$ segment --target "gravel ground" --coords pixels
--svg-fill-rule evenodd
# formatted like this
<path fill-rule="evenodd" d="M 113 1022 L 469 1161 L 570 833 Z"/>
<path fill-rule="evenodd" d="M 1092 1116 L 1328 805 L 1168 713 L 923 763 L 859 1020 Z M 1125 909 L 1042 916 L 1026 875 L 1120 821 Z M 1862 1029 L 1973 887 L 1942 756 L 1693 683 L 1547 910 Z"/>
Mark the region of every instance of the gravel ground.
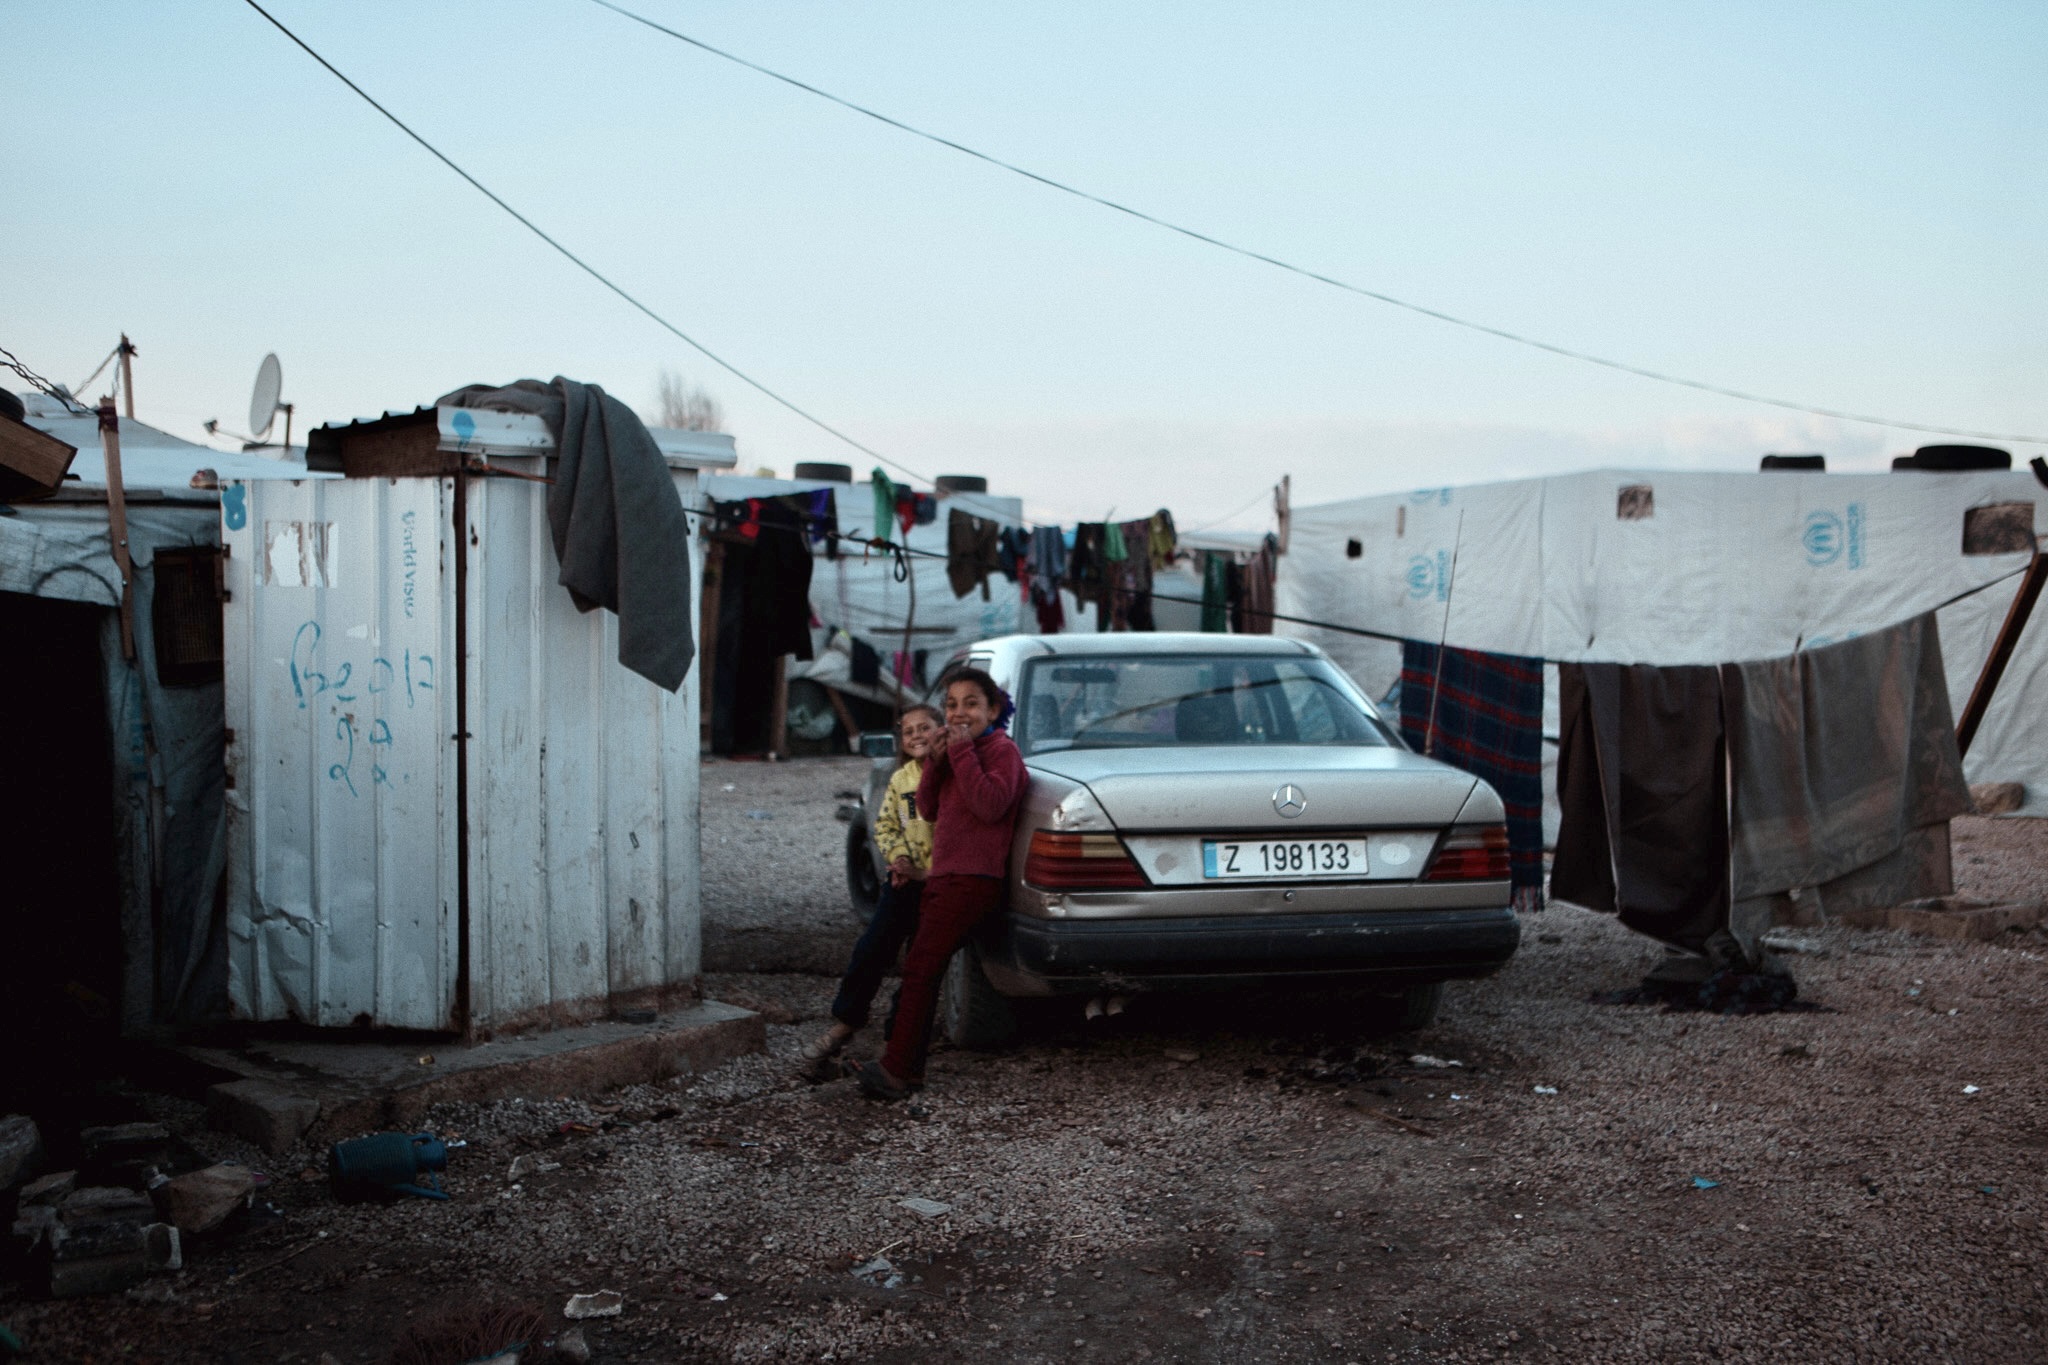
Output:
<path fill-rule="evenodd" d="M 2048 897 L 2048 819 L 1965 816 L 1951 822 L 1952 856 L 1957 894 L 1984 901 L 2038 904 Z"/>
<path fill-rule="evenodd" d="M 682 1082 L 601 1096 L 445 1108 L 432 1125 L 469 1138 L 449 1175 L 452 1203 L 340 1208 L 317 1181 L 291 1178 L 312 1152 L 279 1164 L 283 1224 L 194 1249 L 167 1302 L 24 1303 L 0 1292 L 0 1312 L 46 1361 L 378 1361 L 402 1326 L 479 1295 L 517 1295 L 558 1316 L 570 1292 L 619 1289 L 625 1314 L 585 1325 L 595 1361 L 902 1361 L 2043 1360 L 2048 1329 L 2048 1057 L 2038 1040 L 2048 989 L 2048 934 L 1970 945 L 1841 930 L 1801 931 L 1794 967 L 1814 1011 L 1737 1017 L 1597 1005 L 1589 997 L 1634 984 L 1661 951 L 1605 918 L 1560 905 L 1526 923 L 1523 951 L 1494 979 L 1453 987 L 1436 1026 L 1397 1040 L 1362 1036 L 1342 1000 L 1142 1000 L 1110 1027 L 1048 1021 L 1004 1053 L 939 1052 L 917 1108 L 870 1106 L 844 1082 L 815 1088 L 791 1078 L 796 1051 L 821 1025 L 832 981 L 795 973 L 712 975 L 709 994 L 746 998 L 770 1017 L 770 1052 Z M 2001 876 L 2048 884 L 2042 822 L 2003 822 L 1959 889 L 1979 896 Z M 824 830 L 841 765 L 758 770 Z M 724 882 L 708 884 L 713 905 L 741 904 L 764 934 L 798 932 Z M 157 1102 L 209 1154 L 229 1150 L 189 1106 Z M 522 1155 L 560 1164 L 511 1181 L 507 1170 Z M 901 1206 L 913 1196 L 948 1206 L 930 1218 Z"/>
<path fill-rule="evenodd" d="M 837 792 L 863 792 L 872 762 L 865 758 L 827 758 L 775 763 L 705 758 L 701 798 L 703 882 L 705 888 L 704 965 L 709 972 L 793 971 L 832 975 L 842 970 L 860 927 L 849 908 L 843 854 L 846 825 L 836 819 Z"/>

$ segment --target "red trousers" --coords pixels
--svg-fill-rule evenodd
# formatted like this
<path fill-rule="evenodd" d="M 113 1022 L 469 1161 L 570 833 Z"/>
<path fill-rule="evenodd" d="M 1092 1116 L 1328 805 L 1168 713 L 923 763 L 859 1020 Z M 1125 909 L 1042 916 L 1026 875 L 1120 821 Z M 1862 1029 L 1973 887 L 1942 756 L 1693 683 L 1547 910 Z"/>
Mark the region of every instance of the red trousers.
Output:
<path fill-rule="evenodd" d="M 922 1077 L 941 983 L 952 956 L 978 924 L 1001 904 L 1005 883 L 1003 878 L 969 875 L 933 875 L 924 886 L 918 929 L 906 955 L 894 1025 L 881 1061 L 885 1071 L 899 1082 Z"/>

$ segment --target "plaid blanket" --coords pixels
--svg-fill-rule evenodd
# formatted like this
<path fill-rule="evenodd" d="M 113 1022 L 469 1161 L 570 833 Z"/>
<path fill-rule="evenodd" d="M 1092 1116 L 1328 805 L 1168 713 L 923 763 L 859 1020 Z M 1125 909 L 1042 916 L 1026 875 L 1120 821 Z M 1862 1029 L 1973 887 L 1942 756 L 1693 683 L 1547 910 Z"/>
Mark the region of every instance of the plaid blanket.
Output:
<path fill-rule="evenodd" d="M 1490 784 L 1504 801 L 1517 901 L 1524 902 L 1523 888 L 1533 888 L 1539 906 L 1543 875 L 1542 782 L 1541 746 L 1544 691 L 1541 659 L 1445 647 L 1439 676 L 1438 645 L 1404 640 L 1400 696 L 1402 737 L 1415 749 L 1475 775 Z"/>

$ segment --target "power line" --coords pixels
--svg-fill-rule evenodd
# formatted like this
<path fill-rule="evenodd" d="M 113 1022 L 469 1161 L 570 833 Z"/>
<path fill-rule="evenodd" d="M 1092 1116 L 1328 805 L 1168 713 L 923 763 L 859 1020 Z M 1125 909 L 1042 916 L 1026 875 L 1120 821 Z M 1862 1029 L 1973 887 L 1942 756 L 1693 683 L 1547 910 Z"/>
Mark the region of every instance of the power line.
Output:
<path fill-rule="evenodd" d="M 1807 404 L 1679 376 L 1583 351 L 1470 319 L 1364 287 L 1182 225 L 1021 166 L 865 106 L 671 28 L 607 0 L 591 2 L 681 42 L 893 128 L 1047 187 L 1209 246 L 1411 313 L 1548 353 L 1667 384 L 1797 412 L 1872 425 L 1927 433 L 2048 445 L 2048 436 L 1981 431 L 1904 421 Z"/>
<path fill-rule="evenodd" d="M 561 243 L 419 134 L 254 0 L 244 0 L 259 15 L 412 140 L 554 250 L 642 314 L 735 377 L 784 408 L 856 450 L 917 479 L 930 483 L 929 477 L 911 469 L 869 447 L 815 415 L 706 347 Z"/>

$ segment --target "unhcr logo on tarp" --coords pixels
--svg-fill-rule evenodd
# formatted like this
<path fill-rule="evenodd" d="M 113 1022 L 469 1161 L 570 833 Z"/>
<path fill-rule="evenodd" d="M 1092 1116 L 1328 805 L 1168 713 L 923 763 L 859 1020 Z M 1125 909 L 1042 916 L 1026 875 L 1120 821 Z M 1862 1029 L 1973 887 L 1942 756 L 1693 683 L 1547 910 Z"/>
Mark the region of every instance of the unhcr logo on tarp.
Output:
<path fill-rule="evenodd" d="M 1434 557 L 1420 554 L 1411 557 L 1404 576 L 1410 598 L 1419 601 L 1433 596 L 1439 601 L 1447 601 L 1449 592 L 1451 553 L 1447 550 L 1438 550 Z"/>
<path fill-rule="evenodd" d="M 1842 515 L 1825 509 L 1807 513 L 1801 539 L 1809 563 L 1815 567 L 1823 567 L 1846 559 L 1848 569 L 1861 569 L 1864 561 L 1864 511 L 1862 503 L 1850 503 Z"/>

